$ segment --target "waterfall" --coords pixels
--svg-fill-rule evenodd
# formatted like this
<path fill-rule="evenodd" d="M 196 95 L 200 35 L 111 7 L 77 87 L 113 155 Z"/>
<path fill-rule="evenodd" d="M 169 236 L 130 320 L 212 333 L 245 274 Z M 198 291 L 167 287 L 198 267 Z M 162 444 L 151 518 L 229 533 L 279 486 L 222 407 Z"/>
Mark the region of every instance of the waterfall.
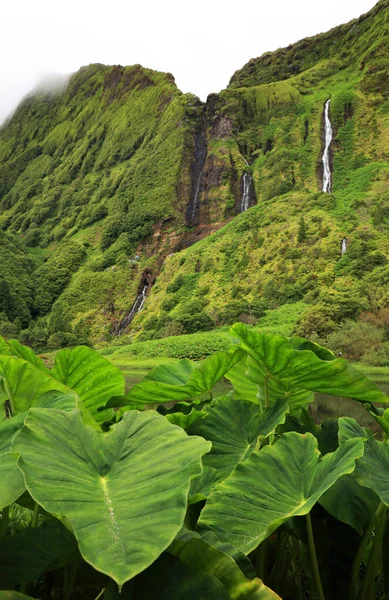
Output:
<path fill-rule="evenodd" d="M 196 186 L 193 202 L 191 218 L 194 219 L 199 205 L 198 201 L 198 197 L 200 189 L 201 180 L 203 171 L 203 167 L 200 171 Z"/>
<path fill-rule="evenodd" d="M 118 335 L 121 335 L 125 329 L 130 323 L 133 319 L 136 313 L 141 311 L 143 309 L 146 298 L 147 288 L 148 290 L 148 284 L 145 284 L 140 294 L 139 294 L 134 302 L 130 312 L 128 314 L 121 322 L 118 329 Z"/>
<path fill-rule="evenodd" d="M 330 165 L 330 146 L 332 141 L 333 133 L 332 127 L 329 115 L 329 111 L 331 99 L 328 99 L 325 104 L 324 116 L 325 122 L 325 146 L 322 159 L 323 167 L 323 184 L 322 191 L 326 193 L 331 193 L 332 181 Z"/>
<path fill-rule="evenodd" d="M 347 249 L 347 238 L 343 238 L 341 244 L 341 255 L 342 257 L 345 253 Z"/>
<path fill-rule="evenodd" d="M 241 212 L 242 212 L 246 211 L 249 207 L 250 194 L 250 190 L 252 182 L 252 175 L 248 173 L 244 173 L 243 176 L 243 192 L 241 202 Z"/>
<path fill-rule="evenodd" d="M 192 226 L 196 224 L 200 216 L 200 207 L 201 186 L 207 155 L 207 148 L 206 125 L 204 120 L 202 117 L 194 142 L 194 155 L 190 169 L 191 179 L 191 189 L 190 198 L 186 213 L 186 219 L 187 225 Z"/>

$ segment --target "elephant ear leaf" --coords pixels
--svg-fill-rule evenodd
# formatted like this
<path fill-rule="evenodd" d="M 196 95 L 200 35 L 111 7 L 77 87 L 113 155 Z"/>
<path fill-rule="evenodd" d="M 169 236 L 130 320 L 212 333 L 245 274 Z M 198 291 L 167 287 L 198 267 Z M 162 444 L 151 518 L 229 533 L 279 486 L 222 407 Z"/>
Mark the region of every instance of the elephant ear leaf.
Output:
<path fill-rule="evenodd" d="M 291 517 L 307 514 L 327 489 L 331 487 L 339 477 L 354 470 L 355 460 L 363 454 L 363 441 L 359 439 L 343 442 L 336 451 L 321 458 L 316 438 L 308 433 L 303 435 L 291 432 L 283 435 L 275 444 L 254 452 L 248 460 L 239 464 L 230 476 L 218 485 L 210 495 L 199 519 L 200 530 L 211 529 L 221 541 L 230 541 L 236 549 L 246 554 L 254 549 L 280 525 Z"/>
<path fill-rule="evenodd" d="M 45 365 L 42 359 L 34 353 L 34 352 L 30 347 L 22 345 L 17 339 L 12 339 L 8 341 L 9 349 L 9 354 L 23 359 L 29 362 L 37 368 L 49 374 L 50 372 L 48 368 Z"/>
<path fill-rule="evenodd" d="M 11 444 L 13 439 L 23 426 L 24 422 L 25 414 L 21 414 L 15 417 L 0 422 L 0 452 L 1 474 L 0 497 L 0 510 L 12 503 L 26 490 L 22 473 L 17 465 L 17 457 L 10 453 Z"/>
<path fill-rule="evenodd" d="M 238 362 L 243 358 L 244 354 L 241 350 L 235 348 L 233 352 L 218 352 L 196 364 L 186 359 L 174 364 L 169 364 L 157 367 L 150 372 L 141 382 L 132 387 L 126 395 L 129 405 L 135 405 L 156 404 L 171 401 L 180 401 L 199 396 L 211 390 L 218 381 Z"/>
<path fill-rule="evenodd" d="M 250 581 L 246 578 L 233 558 L 200 536 L 196 532 L 188 531 L 176 539 L 169 548 L 169 552 L 179 558 L 184 565 L 188 567 L 199 576 L 203 575 L 207 575 L 212 577 L 219 581 L 228 594 L 228 598 L 233 598 L 236 600 L 281 600 L 279 596 L 264 584 L 260 579 L 256 578 Z"/>
<path fill-rule="evenodd" d="M 14 416 L 18 414 L 26 412 L 43 394 L 56 391 L 68 396 L 72 395 L 76 404 L 77 395 L 60 382 L 55 379 L 49 374 L 23 359 L 14 356 L 4 355 L 0 355 L 0 410 L 0 422 L 9 416 Z M 10 414 L 2 407 L 8 406 Z"/>
<path fill-rule="evenodd" d="M 216 401 L 213 405 L 207 407 L 203 410 L 205 418 L 194 422 L 192 426 L 188 429 L 188 433 L 199 435 L 212 442 L 212 451 L 203 458 L 204 465 L 215 469 L 219 480 L 225 479 L 241 461 L 248 459 L 251 454 L 260 444 L 260 437 L 266 437 L 275 431 L 276 427 L 285 421 L 286 414 L 289 409 L 287 400 L 279 400 L 270 408 L 261 411 L 259 406 L 250 402 L 246 402 L 227 397 Z"/>
<path fill-rule="evenodd" d="M 163 417 L 152 411 L 143 412 L 129 411 L 106 435 L 84 425 L 80 411 L 65 412 L 52 409 L 31 409 L 25 420 L 25 426 L 13 441 L 12 452 L 19 454 L 19 467 L 23 472 L 27 489 L 34 500 L 48 512 L 71 525 L 83 558 L 96 569 L 108 575 L 120 586 L 150 565 L 170 544 L 180 529 L 185 517 L 191 478 L 201 473 L 201 456 L 210 449 L 210 443 L 198 437 L 188 435 L 180 428 L 171 424 Z"/>
<path fill-rule="evenodd" d="M 365 442 L 364 455 L 356 462 L 355 477 L 359 484 L 374 491 L 383 503 L 389 507 L 389 446 L 386 444 L 375 439 L 370 431 L 363 428 L 352 418 L 345 417 L 339 419 L 339 439 L 342 441 L 364 438 Z"/>
<path fill-rule="evenodd" d="M 0 541 L 0 587 L 12 588 L 21 583 L 36 580 L 47 570 L 59 567 L 69 562 L 75 555 L 77 551 L 77 543 L 71 532 L 59 521 L 48 517 L 39 527 L 28 527 L 10 536 L 3 537 Z"/>
<path fill-rule="evenodd" d="M 241 341 L 240 346 L 256 363 L 256 378 L 259 385 L 266 391 L 281 394 L 284 387 L 289 395 L 296 389 L 319 392 L 348 397 L 363 402 L 387 402 L 387 398 L 374 383 L 354 368 L 344 359 L 333 357 L 332 353 L 322 350 L 320 346 L 314 348 L 311 343 L 304 345 L 300 338 L 297 342 L 279 335 L 261 334 L 237 322 L 231 329 L 231 333 Z M 253 382 L 253 377 L 249 376 Z"/>
<path fill-rule="evenodd" d="M 109 399 L 114 396 L 123 396 L 125 389 L 125 381 L 122 372 L 115 366 L 91 348 L 81 346 L 71 349 L 64 349 L 57 353 L 54 367 L 51 373 L 53 377 L 75 391 L 93 418 L 99 423 L 109 420 L 113 417 L 114 411 L 110 409 L 99 411 L 100 407 L 105 406 Z"/>
<path fill-rule="evenodd" d="M 379 505 L 379 498 L 372 490 L 358 484 L 354 473 L 339 478 L 335 483 L 320 499 L 320 504 L 334 517 L 338 520 L 351 525 L 361 536 L 369 524 Z"/>

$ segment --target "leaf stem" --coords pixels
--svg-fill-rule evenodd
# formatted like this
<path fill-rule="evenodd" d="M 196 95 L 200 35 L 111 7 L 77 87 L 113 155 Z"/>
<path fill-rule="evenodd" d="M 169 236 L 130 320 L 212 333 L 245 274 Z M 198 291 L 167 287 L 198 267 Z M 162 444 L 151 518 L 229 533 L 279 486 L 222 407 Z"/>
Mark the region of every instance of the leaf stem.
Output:
<path fill-rule="evenodd" d="M 317 558 L 315 547 L 313 532 L 312 524 L 310 514 L 309 512 L 306 516 L 306 520 L 308 537 L 309 547 L 312 567 L 316 589 L 319 600 L 325 600 L 325 598 L 322 586 L 319 568 Z"/>
<path fill-rule="evenodd" d="M 38 524 L 38 519 L 40 507 L 38 503 L 36 502 L 35 501 L 34 509 L 32 517 L 31 526 L 32 528 L 36 528 Z"/>
<path fill-rule="evenodd" d="M 7 531 L 10 520 L 9 515 L 9 506 L 7 506 L 3 508 L 2 513 L 0 525 L 0 539 L 4 536 L 5 536 Z"/>
<path fill-rule="evenodd" d="M 384 503 L 380 501 L 380 503 L 367 528 L 364 535 L 355 558 L 352 571 L 352 576 L 351 580 L 352 584 L 352 598 L 358 598 L 359 578 L 359 568 L 361 563 L 367 547 L 370 540 L 371 535 L 382 512 L 385 507 Z"/>
<path fill-rule="evenodd" d="M 298 563 L 298 551 L 297 542 L 290 537 L 289 540 L 291 551 L 291 563 L 292 571 L 294 574 L 294 580 L 296 585 L 297 591 L 297 600 L 304 600 L 303 592 L 302 589 L 301 576 Z"/>
<path fill-rule="evenodd" d="M 383 535 L 384 535 L 387 517 L 387 510 L 381 512 L 375 533 L 373 545 L 366 568 L 359 596 L 361 600 L 369 600 L 375 598 L 374 587 L 374 583 L 380 555 Z"/>
<path fill-rule="evenodd" d="M 256 572 L 259 578 L 265 583 L 267 582 L 267 563 L 268 545 L 268 541 L 266 538 L 259 546 L 257 550 Z"/>
<path fill-rule="evenodd" d="M 103 588 L 96 598 L 94 599 L 96 600 L 100 600 L 100 599 L 104 593 L 106 588 Z"/>
<path fill-rule="evenodd" d="M 77 572 L 81 562 L 81 556 L 78 552 L 78 554 L 69 565 L 66 565 L 64 572 L 64 585 L 63 600 L 69 600 L 71 597 L 73 589 L 75 579 L 76 579 Z M 105 587 L 102 591 L 104 592 Z"/>
<path fill-rule="evenodd" d="M 285 538 L 282 531 L 278 529 L 276 534 L 275 559 L 275 566 L 274 564 L 272 583 L 271 587 L 276 591 L 280 592 L 280 584 L 282 576 L 285 557 L 287 545 Z"/>

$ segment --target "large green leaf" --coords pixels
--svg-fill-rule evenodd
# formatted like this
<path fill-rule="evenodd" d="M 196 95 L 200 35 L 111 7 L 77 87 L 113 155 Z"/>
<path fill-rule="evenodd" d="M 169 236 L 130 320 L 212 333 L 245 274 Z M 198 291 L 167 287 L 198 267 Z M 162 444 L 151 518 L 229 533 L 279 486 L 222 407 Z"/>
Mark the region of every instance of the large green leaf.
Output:
<path fill-rule="evenodd" d="M 322 356 L 329 358 L 327 354 L 312 350 L 311 346 L 307 349 L 295 349 L 294 342 L 280 335 L 261 334 L 239 323 L 232 326 L 231 333 L 241 340 L 240 347 L 256 361 L 256 375 L 258 384 L 265 390 L 271 391 L 272 384 L 276 388 L 286 385 L 289 390 L 289 394 L 296 388 L 348 397 L 359 401 L 378 402 L 387 402 L 388 398 L 379 389 L 375 384 L 355 369 L 345 360 L 340 358 L 323 360 Z M 303 347 L 300 339 L 298 347 Z"/>
<path fill-rule="evenodd" d="M 25 414 L 21 414 L 17 416 L 0 422 L 0 510 L 12 503 L 24 492 L 25 488 L 23 475 L 17 465 L 17 457 L 9 453 L 12 441 L 17 432 L 22 428 L 24 421 Z"/>
<path fill-rule="evenodd" d="M 341 521 L 350 525 L 362 536 L 378 507 L 379 503 L 379 497 L 371 490 L 358 484 L 353 473 L 339 478 L 334 484 L 320 499 L 320 503 L 332 516 Z"/>
<path fill-rule="evenodd" d="M 185 565 L 176 557 L 165 552 L 144 572 L 137 577 L 129 590 L 125 589 L 131 585 L 125 586 L 121 595 L 112 593 L 109 584 L 103 598 L 109 600 L 118 600 L 133 598 L 143 600 L 231 600 L 231 597 L 220 581 L 213 576 L 202 573 L 197 573 Z"/>
<path fill-rule="evenodd" d="M 234 398 L 245 400 L 264 406 L 269 406 L 278 400 L 287 399 L 289 404 L 289 410 L 293 413 L 299 414 L 302 408 L 306 407 L 309 403 L 313 401 L 313 394 L 311 391 L 302 389 L 290 384 L 286 380 L 282 380 L 272 377 L 268 377 L 263 374 L 263 370 L 260 364 L 250 356 L 247 356 L 245 360 L 240 361 L 237 365 L 226 374 L 226 378 L 230 380 L 234 387 Z"/>
<path fill-rule="evenodd" d="M 210 496 L 200 516 L 199 525 L 214 532 L 221 541 L 229 541 L 239 550 L 247 554 L 251 551 L 280 525 L 291 517 L 307 514 L 318 499 L 343 475 L 353 471 L 355 460 L 363 454 L 363 442 L 359 439 L 345 442 L 334 452 L 323 457 L 319 455 L 316 437 L 308 433 L 303 435 L 292 432 L 285 434 L 273 445 L 254 452 L 248 460 L 239 464 L 231 475 L 216 487 Z"/>
<path fill-rule="evenodd" d="M 27 489 L 31 495 L 46 511 L 70 524 L 78 541 L 81 554 L 93 567 L 114 579 L 119 586 L 150 565 L 173 540 L 184 520 L 191 477 L 201 473 L 201 456 L 210 449 L 210 444 L 201 438 L 189 436 L 180 428 L 171 424 L 163 417 L 152 411 L 141 413 L 134 411 L 127 412 L 120 423 L 114 426 L 108 434 L 99 433 L 84 425 L 79 411 L 66 412 L 32 408 L 25 420 L 25 426 L 13 441 L 12 451 L 20 454 L 19 465 L 24 474 Z"/>
<path fill-rule="evenodd" d="M 37 368 L 49 374 L 49 369 L 45 365 L 42 359 L 36 355 L 30 347 L 22 345 L 18 340 L 14 339 L 9 340 L 6 342 L 2 338 L 0 341 L 0 354 L 6 354 L 20 358 L 21 358 L 32 364 Z"/>
<path fill-rule="evenodd" d="M 379 441 L 374 438 L 372 432 L 361 427 L 355 419 L 344 417 L 339 419 L 339 440 L 341 441 L 362 438 L 365 440 L 365 447 L 363 456 L 356 462 L 355 477 L 359 484 L 368 488 L 374 491 L 385 505 L 389 506 L 389 446 L 385 443 Z"/>
<path fill-rule="evenodd" d="M 76 400 L 77 396 L 67 387 L 42 370 L 37 368 L 29 362 L 17 357 L 5 355 L 0 355 L 0 422 L 5 419 L 7 415 L 4 407 L 4 403 L 9 402 L 10 412 L 14 415 L 27 411 L 39 397 L 48 392 L 56 390 L 68 396 L 72 394 Z"/>
<path fill-rule="evenodd" d="M 225 376 L 232 384 L 234 388 L 234 398 L 241 400 L 249 401 L 259 405 L 259 384 L 250 380 L 247 376 L 247 372 L 248 368 L 247 361 L 250 357 L 246 357 L 240 361 L 231 369 L 227 372 Z"/>
<path fill-rule="evenodd" d="M 186 359 L 173 364 L 162 365 L 151 371 L 140 383 L 133 386 L 126 396 L 129 404 L 143 405 L 151 403 L 156 404 L 171 401 L 179 401 L 198 396 L 212 389 L 217 382 L 238 362 L 243 358 L 244 353 L 236 348 L 234 352 L 218 352 L 196 364 L 192 363 Z"/>
<path fill-rule="evenodd" d="M 216 469 L 207 466 L 203 466 L 203 470 L 200 475 L 192 479 L 190 489 L 188 503 L 193 504 L 206 499 L 210 494 L 212 490 L 218 482 L 219 478 Z"/>
<path fill-rule="evenodd" d="M 203 411 L 200 411 L 193 408 L 189 413 L 178 412 L 174 412 L 166 414 L 165 417 L 168 421 L 181 427 L 187 432 L 197 421 L 205 418 L 207 414 Z"/>
<path fill-rule="evenodd" d="M 238 463 L 247 459 L 259 444 L 259 437 L 266 437 L 273 432 L 278 425 L 284 422 L 288 406 L 287 400 L 279 400 L 271 408 L 261 411 L 259 405 L 230 398 L 224 398 L 204 408 L 205 418 L 197 421 L 188 429 L 188 433 L 199 435 L 212 442 L 212 451 L 204 457 L 203 464 L 216 469 L 219 480 L 224 479 L 231 473 Z"/>
<path fill-rule="evenodd" d="M 279 596 L 271 590 L 259 579 L 248 581 L 232 557 L 218 549 L 194 532 L 188 530 L 180 534 L 169 548 L 169 552 L 180 558 L 184 565 L 188 567 L 199 575 L 207 574 L 213 577 L 219 581 L 227 592 L 232 600 L 274 600 L 279 599 Z"/>
<path fill-rule="evenodd" d="M 66 564 L 75 554 L 77 550 L 77 544 L 74 537 L 58 520 L 48 519 L 39 527 L 25 529 L 15 535 L 5 537 L 0 542 L 0 589 L 11 588 L 20 583 L 36 580 L 46 570 Z"/>
<path fill-rule="evenodd" d="M 23 426 L 26 412 L 21 412 L 10 418 L 0 421 L 0 477 L 1 481 L 0 492 L 0 509 L 1 509 L 17 499 L 25 490 L 24 479 L 20 470 L 17 465 L 17 457 L 10 453 L 11 444 L 15 436 Z M 35 398 L 32 404 L 35 408 L 55 408 L 67 411 L 73 410 L 78 407 L 79 403 L 77 396 L 69 389 L 67 394 L 57 390 L 47 392 L 42 395 Z"/>
<path fill-rule="evenodd" d="M 105 406 L 110 397 L 124 395 L 125 381 L 122 372 L 115 366 L 91 348 L 80 346 L 75 348 L 61 350 L 56 356 L 55 365 L 52 371 L 52 376 L 66 385 L 76 392 L 87 409 L 97 422 L 101 423 L 112 418 L 114 414 L 112 409 L 98 411 L 99 407 Z"/>

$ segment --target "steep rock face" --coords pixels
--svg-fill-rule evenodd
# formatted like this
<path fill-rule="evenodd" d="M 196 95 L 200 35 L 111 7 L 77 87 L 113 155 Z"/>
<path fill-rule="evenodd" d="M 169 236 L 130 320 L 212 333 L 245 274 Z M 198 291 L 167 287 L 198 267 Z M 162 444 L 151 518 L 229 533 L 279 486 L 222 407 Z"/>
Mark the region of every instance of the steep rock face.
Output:
<path fill-rule="evenodd" d="M 127 331 L 145 330 L 148 337 L 159 336 L 172 322 L 178 331 L 227 323 L 246 313 L 258 315 L 262 310 L 301 300 L 313 306 L 341 289 L 356 297 L 354 316 L 361 307 L 375 308 L 384 302 L 387 284 L 383 272 L 388 255 L 389 175 L 388 0 L 383 0 L 369 13 L 351 23 L 254 60 L 237 72 L 226 90 L 209 96 L 206 104 L 176 88 L 172 76 L 139 67 L 89 65 L 73 75 L 66 90 L 55 94 L 37 94 L 25 99 L 11 120 L 0 129 L 0 228 L 15 238 L 27 263 L 22 269 L 30 281 L 24 328 L 30 318 L 43 320 L 48 332 L 76 330 L 76 334 L 97 342 L 118 329 L 141 292 L 145 272 L 148 276 L 147 301 L 128 323 Z M 332 194 L 322 194 L 323 109 L 328 98 L 334 137 L 331 148 Z M 251 180 L 247 203 L 251 209 L 241 216 L 244 183 Z M 383 285 L 369 284 L 374 291 L 366 301 L 361 299 L 374 272 Z M 349 240 L 347 252 L 340 258 L 339 245 L 345 236 Z M 190 325 L 187 314 L 203 315 Z M 174 277 L 179 277 L 174 293 L 169 287 Z"/>

